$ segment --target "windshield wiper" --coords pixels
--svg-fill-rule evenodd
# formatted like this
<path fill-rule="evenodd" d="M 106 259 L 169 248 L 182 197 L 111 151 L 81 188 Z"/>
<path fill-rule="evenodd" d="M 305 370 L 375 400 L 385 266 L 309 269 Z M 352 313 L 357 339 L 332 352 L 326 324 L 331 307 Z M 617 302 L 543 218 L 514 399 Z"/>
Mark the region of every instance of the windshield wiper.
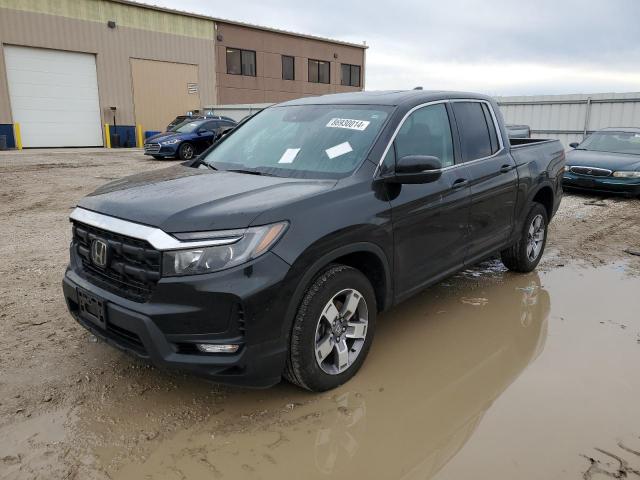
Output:
<path fill-rule="evenodd" d="M 256 170 L 246 169 L 227 169 L 224 171 L 239 173 L 255 175 L 268 176 L 275 176 L 272 174 Z"/>

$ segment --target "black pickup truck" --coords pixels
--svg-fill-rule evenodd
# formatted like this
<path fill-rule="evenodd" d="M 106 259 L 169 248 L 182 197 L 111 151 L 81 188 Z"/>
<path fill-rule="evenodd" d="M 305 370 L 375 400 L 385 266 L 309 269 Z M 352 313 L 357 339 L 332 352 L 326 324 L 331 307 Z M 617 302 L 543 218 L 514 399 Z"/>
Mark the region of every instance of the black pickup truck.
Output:
<path fill-rule="evenodd" d="M 160 366 L 179 368 L 224 383 L 266 387 L 285 379 L 312 391 L 323 391 L 344 383 L 361 367 L 373 340 L 377 314 L 434 283 L 496 253 L 511 271 L 533 271 L 544 252 L 548 224 L 560 204 L 565 154 L 558 140 L 509 139 L 499 110 L 492 98 L 470 93 L 399 91 L 329 95 L 286 102 L 263 110 L 209 148 L 197 160 L 111 182 L 80 201 L 71 215 L 73 234 L 63 288 L 69 310 L 78 322 L 103 340 Z"/>

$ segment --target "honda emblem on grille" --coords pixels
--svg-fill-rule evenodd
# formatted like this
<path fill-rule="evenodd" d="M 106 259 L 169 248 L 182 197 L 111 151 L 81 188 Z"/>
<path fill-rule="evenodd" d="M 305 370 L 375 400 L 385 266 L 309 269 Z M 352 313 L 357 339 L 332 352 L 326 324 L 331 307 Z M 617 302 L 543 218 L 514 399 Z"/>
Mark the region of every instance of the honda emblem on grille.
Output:
<path fill-rule="evenodd" d="M 106 267 L 107 263 L 107 244 L 103 241 L 99 239 L 94 239 L 91 245 L 91 259 L 93 263 L 97 266 L 102 268 Z"/>

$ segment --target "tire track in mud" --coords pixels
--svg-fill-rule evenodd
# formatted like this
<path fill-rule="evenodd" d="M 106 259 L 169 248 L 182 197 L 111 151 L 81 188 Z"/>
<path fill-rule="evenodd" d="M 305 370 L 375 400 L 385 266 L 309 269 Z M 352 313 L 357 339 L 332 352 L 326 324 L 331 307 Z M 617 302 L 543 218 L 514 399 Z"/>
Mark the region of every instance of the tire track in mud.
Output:
<path fill-rule="evenodd" d="M 640 479 L 640 451 L 634 449 L 627 446 L 623 442 L 618 442 L 616 446 L 624 452 L 620 453 L 615 453 L 596 447 L 593 448 L 606 458 L 601 460 L 582 454 L 581 456 L 588 460 L 590 464 L 587 470 L 583 472 L 582 476 L 584 480 L 592 480 L 604 477 L 619 479 L 633 478 L 632 475 Z M 632 454 L 633 464 L 626 457 Z"/>

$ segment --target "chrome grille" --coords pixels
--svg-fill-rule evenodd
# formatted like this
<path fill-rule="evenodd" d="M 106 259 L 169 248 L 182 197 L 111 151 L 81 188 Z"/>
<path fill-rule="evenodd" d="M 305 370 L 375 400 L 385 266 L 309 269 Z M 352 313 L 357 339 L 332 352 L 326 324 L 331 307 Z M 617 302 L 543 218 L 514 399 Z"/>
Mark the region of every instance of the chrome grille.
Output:
<path fill-rule="evenodd" d="M 583 175 L 599 177 L 604 177 L 612 175 L 612 170 L 594 167 L 582 166 L 573 166 L 569 168 L 571 172 L 576 174 Z"/>
<path fill-rule="evenodd" d="M 145 153 L 156 154 L 154 153 L 159 153 L 161 146 L 159 143 L 145 143 L 144 145 L 144 149 Z"/>

